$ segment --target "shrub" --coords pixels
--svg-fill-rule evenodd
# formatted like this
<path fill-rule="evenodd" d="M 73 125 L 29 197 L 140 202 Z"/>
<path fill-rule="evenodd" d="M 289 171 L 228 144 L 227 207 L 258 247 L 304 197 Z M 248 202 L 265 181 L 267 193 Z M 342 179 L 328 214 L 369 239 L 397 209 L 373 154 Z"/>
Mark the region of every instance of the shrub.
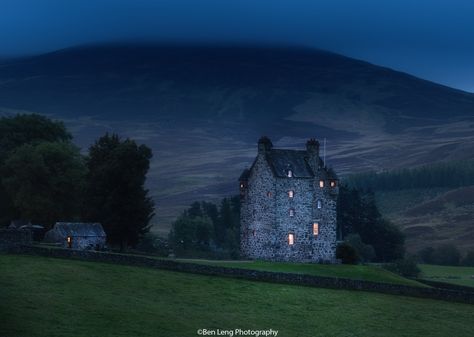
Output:
<path fill-rule="evenodd" d="M 148 233 L 141 237 L 138 243 L 135 248 L 136 250 L 140 252 L 162 256 L 168 256 L 169 250 L 168 244 L 166 240 L 157 236 L 156 234 Z"/>
<path fill-rule="evenodd" d="M 375 251 L 373 247 L 373 246 L 364 243 L 361 239 L 360 235 L 356 234 L 350 234 L 346 239 L 345 241 L 356 250 L 357 254 L 362 262 L 368 262 L 372 261 L 375 257 Z"/>
<path fill-rule="evenodd" d="M 384 268 L 405 277 L 418 277 L 421 271 L 420 270 L 417 265 L 416 260 L 415 258 L 411 257 L 407 258 L 395 260 L 393 263 L 391 263 L 384 265 Z"/>
<path fill-rule="evenodd" d="M 443 245 L 436 248 L 433 253 L 433 263 L 441 265 L 450 265 L 455 266 L 459 265 L 461 255 L 459 251 L 455 246 L 451 244 L 446 244 L 448 245 Z"/>
<path fill-rule="evenodd" d="M 420 262 L 429 264 L 433 264 L 434 263 L 433 260 L 434 248 L 430 246 L 428 247 L 426 247 L 418 251 L 418 254 L 417 254 L 420 261 Z"/>
<path fill-rule="evenodd" d="M 470 250 L 472 251 L 467 252 L 466 256 L 464 257 L 462 261 L 462 265 L 467 266 L 474 266 L 474 250 Z"/>
<path fill-rule="evenodd" d="M 343 264 L 355 264 L 359 261 L 359 257 L 355 248 L 348 243 L 347 242 L 343 242 L 337 246 L 336 253 L 336 257 L 341 260 Z"/>

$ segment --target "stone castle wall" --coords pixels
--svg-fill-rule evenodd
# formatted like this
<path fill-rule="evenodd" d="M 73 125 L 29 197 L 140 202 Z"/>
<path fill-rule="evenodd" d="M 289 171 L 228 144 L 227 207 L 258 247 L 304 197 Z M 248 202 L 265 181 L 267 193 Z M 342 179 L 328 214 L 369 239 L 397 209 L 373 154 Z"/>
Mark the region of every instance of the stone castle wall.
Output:
<path fill-rule="evenodd" d="M 280 261 L 335 262 L 336 238 L 336 209 L 337 187 L 330 187 L 329 182 L 321 169 L 321 174 L 313 178 L 279 178 L 274 176 L 265 158 L 265 153 L 259 153 L 250 173 L 242 199 L 241 214 L 241 252 L 243 256 L 254 259 L 262 259 Z M 313 235 L 313 222 L 319 223 L 319 232 L 317 236 Z M 288 233 L 294 234 L 295 240 L 293 245 L 288 244 Z M 325 183 L 324 189 L 319 187 L 319 179 L 324 179 Z M 294 193 L 291 199 L 288 194 L 290 190 Z M 321 203 L 321 208 L 317 207 L 319 199 Z M 294 216 L 289 216 L 291 208 Z"/>

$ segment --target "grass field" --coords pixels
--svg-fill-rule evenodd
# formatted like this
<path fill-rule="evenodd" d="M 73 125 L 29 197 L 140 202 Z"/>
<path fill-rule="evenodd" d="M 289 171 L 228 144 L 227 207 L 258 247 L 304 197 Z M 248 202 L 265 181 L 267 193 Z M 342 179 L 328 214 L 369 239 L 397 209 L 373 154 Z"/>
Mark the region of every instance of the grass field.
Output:
<path fill-rule="evenodd" d="M 217 329 L 270 329 L 279 330 L 278 337 L 312 336 L 364 337 L 379 336 L 472 336 L 472 322 L 474 311 L 473 305 L 354 291 L 333 290 L 253 282 L 242 280 L 179 273 L 134 267 L 49 258 L 0 255 L 0 336 L 5 337 L 33 337 L 82 336 L 87 337 L 154 336 L 178 337 L 196 336 L 199 328 Z"/>
<path fill-rule="evenodd" d="M 421 277 L 428 280 L 451 283 L 459 285 L 468 286 L 474 287 L 474 267 L 449 266 L 431 265 L 423 264 L 419 266 L 422 272 Z"/>
<path fill-rule="evenodd" d="M 263 261 L 221 261 L 211 260 L 189 259 L 179 259 L 179 261 L 188 262 L 199 263 L 229 267 L 267 271 L 306 274 L 327 277 L 334 277 L 355 279 L 378 282 L 400 284 L 414 286 L 426 286 L 415 281 L 407 279 L 377 266 L 369 265 L 330 265 L 302 263 L 269 262 Z"/>

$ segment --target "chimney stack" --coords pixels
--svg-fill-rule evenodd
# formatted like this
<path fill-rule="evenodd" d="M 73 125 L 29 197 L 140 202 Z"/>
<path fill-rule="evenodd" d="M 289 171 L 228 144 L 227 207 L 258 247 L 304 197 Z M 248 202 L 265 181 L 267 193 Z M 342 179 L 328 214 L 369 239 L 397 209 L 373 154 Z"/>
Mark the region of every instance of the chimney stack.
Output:
<path fill-rule="evenodd" d="M 272 149 L 273 145 L 271 141 L 268 137 L 264 136 L 258 140 L 258 153 L 260 154 L 264 154 L 264 153 L 269 151 Z"/>
<path fill-rule="evenodd" d="M 306 149 L 308 154 L 308 162 L 310 166 L 313 170 L 315 173 L 319 168 L 319 143 L 316 139 L 312 138 L 307 141 L 306 145 Z"/>

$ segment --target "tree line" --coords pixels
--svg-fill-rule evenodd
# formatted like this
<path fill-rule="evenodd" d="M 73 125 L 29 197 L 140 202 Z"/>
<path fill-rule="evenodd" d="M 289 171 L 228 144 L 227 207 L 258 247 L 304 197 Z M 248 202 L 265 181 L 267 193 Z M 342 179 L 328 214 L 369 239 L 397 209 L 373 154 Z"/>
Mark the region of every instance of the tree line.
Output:
<path fill-rule="evenodd" d="M 449 187 L 451 188 L 474 185 L 474 160 L 467 160 L 463 161 L 444 162 L 412 168 L 407 168 L 381 172 L 372 171 L 348 176 L 345 181 L 349 186 L 360 190 L 369 189 L 374 191 L 395 190 L 418 188 Z"/>
<path fill-rule="evenodd" d="M 110 244 L 119 246 L 123 249 L 138 242 L 139 238 L 149 230 L 149 223 L 154 213 L 154 204 L 144 186 L 152 154 L 151 150 L 145 145 L 139 145 L 131 139 L 121 139 L 117 134 L 106 134 L 97 140 L 88 150 L 87 155 L 82 155 L 79 148 L 72 143 L 72 137 L 62 122 L 52 120 L 37 114 L 20 114 L 13 116 L 0 118 L 0 225 L 7 226 L 11 220 L 24 220 L 50 228 L 56 221 L 89 221 L 102 223 Z"/>
<path fill-rule="evenodd" d="M 344 255 L 351 255 L 352 262 L 362 261 L 367 262 L 371 261 L 386 262 L 403 258 L 405 253 L 404 245 L 405 239 L 404 235 L 398 227 L 382 216 L 377 207 L 375 197 L 373 192 L 361 190 L 341 184 L 339 189 L 339 193 L 337 203 L 337 214 L 338 234 L 339 238 L 343 238 L 346 242 L 339 251 Z"/>
<path fill-rule="evenodd" d="M 225 198 L 220 201 L 219 205 L 209 202 L 204 201 L 200 202 L 195 202 L 179 216 L 173 224 L 169 236 L 169 242 L 175 254 L 180 256 L 191 257 L 228 258 L 238 258 L 240 254 L 240 196 L 233 196 L 235 197 Z"/>

